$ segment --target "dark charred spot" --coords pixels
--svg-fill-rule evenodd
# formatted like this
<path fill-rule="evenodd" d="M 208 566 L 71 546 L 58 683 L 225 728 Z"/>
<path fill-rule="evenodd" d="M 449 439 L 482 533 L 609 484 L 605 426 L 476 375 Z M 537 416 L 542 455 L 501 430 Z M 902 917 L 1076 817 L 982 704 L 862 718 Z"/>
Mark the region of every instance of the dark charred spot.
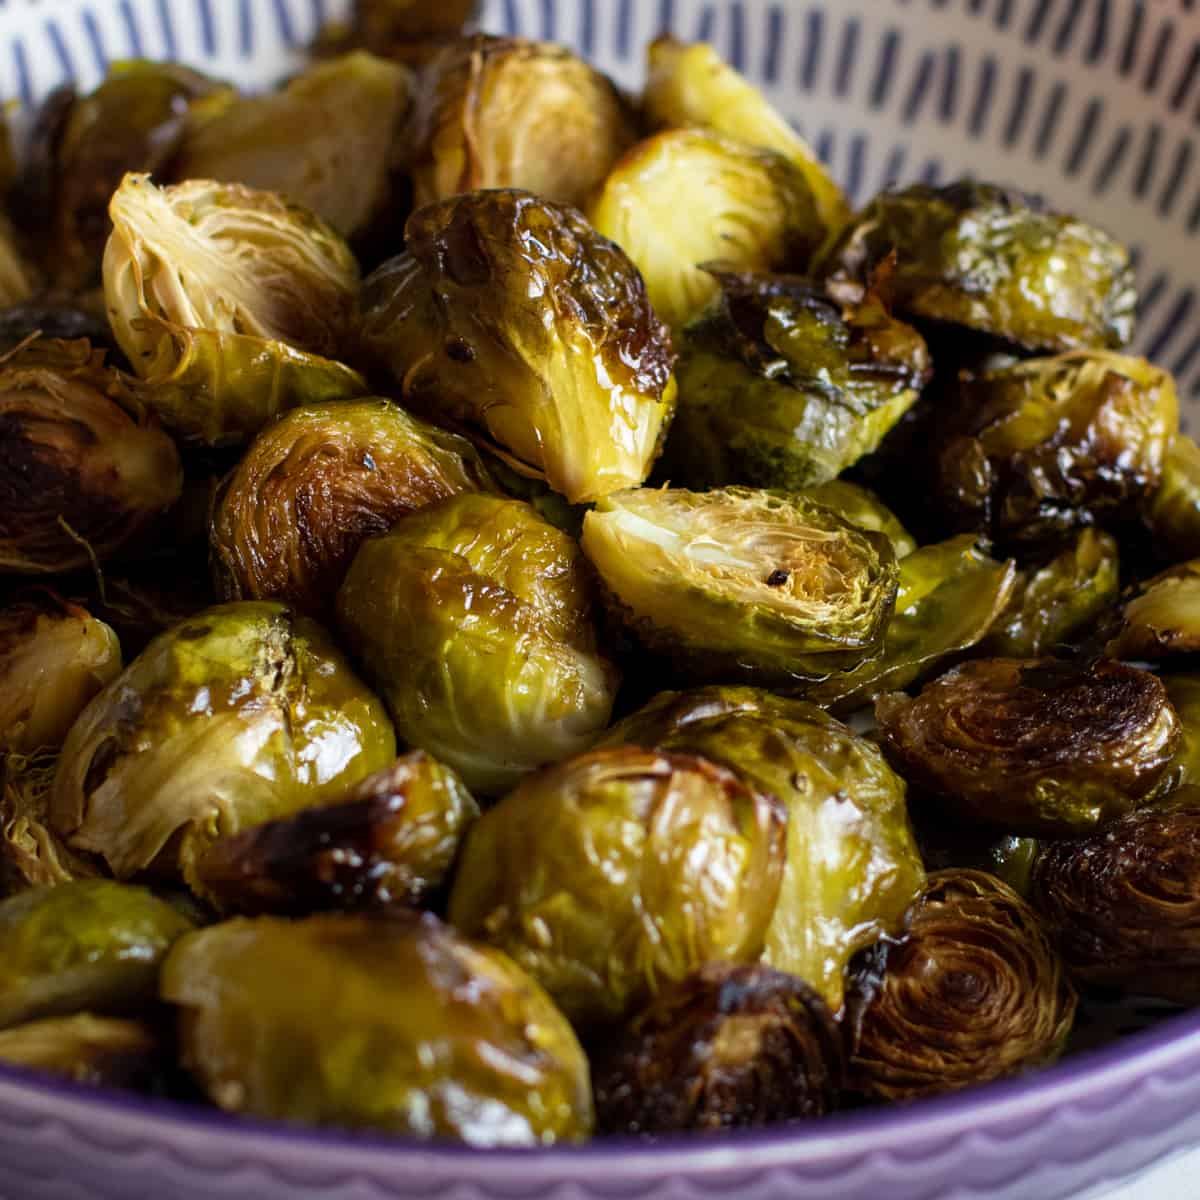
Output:
<path fill-rule="evenodd" d="M 457 363 L 467 365 L 473 363 L 476 358 L 476 354 L 472 346 L 464 339 L 460 337 L 450 337 L 445 344 L 445 352 L 447 356 Z"/>
<path fill-rule="evenodd" d="M 766 579 L 766 585 L 773 588 L 783 586 L 788 583 L 791 574 L 788 570 L 779 568 L 772 571 Z"/>

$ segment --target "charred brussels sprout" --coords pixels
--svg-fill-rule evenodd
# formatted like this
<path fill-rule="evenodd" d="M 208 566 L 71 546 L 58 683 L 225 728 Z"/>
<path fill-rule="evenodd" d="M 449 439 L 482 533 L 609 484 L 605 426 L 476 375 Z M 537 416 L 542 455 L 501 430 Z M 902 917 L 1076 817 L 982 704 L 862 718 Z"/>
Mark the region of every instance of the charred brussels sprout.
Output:
<path fill-rule="evenodd" d="M 648 1134 L 758 1126 L 824 1115 L 836 1106 L 842 1082 L 843 1060 L 840 1033 L 824 1001 L 803 981 L 763 966 L 710 963 L 681 982 L 664 989 L 598 1056 L 593 1072 L 598 1128 L 607 1133 Z"/>
<path fill-rule="evenodd" d="M 93 351 L 87 342 L 35 341 L 0 358 L 0 572 L 35 574 L 62 572 L 104 559 L 131 541 L 178 499 L 183 484 L 179 457 L 173 441 L 145 416 L 122 375 L 103 365 L 103 353 Z"/>
<path fill-rule="evenodd" d="M 980 1084 L 1049 1063 L 1060 1055 L 1074 1019 L 1076 998 L 1053 944 L 1037 913 L 1005 884 L 981 871 L 948 871 L 932 874 L 908 918 L 905 938 L 897 942 L 882 942 L 857 963 L 848 1007 L 851 1087 L 862 1093 L 886 1100 L 906 1100 Z"/>
<path fill-rule="evenodd" d="M 899 561 L 917 549 L 917 542 L 880 498 L 868 488 L 842 479 L 836 479 L 804 489 L 807 498 L 824 507 L 831 509 L 857 528 L 885 534 L 892 544 L 895 556 Z"/>
<path fill-rule="evenodd" d="M 254 434 L 273 415 L 289 407 L 364 394 L 365 384 L 356 373 L 329 358 L 346 344 L 358 292 L 358 267 L 341 238 L 317 217 L 270 194 L 238 185 L 195 180 L 159 189 L 146 176 L 130 174 L 113 194 L 109 209 L 114 227 L 103 256 L 104 292 L 115 337 L 145 385 L 142 391 L 147 403 L 183 438 L 210 444 L 239 442 Z"/>
<path fill-rule="evenodd" d="M 402 66 L 359 52 L 312 66 L 278 91 L 243 98 L 223 93 L 192 106 L 187 135 L 170 169 L 175 179 L 210 179 L 278 193 L 314 212 L 347 237 L 361 231 L 389 200 L 393 144 L 411 102 L 411 77 Z"/>
<path fill-rule="evenodd" d="M 523 40 L 479 35 L 449 43 L 425 67 L 417 106 L 402 153 L 413 180 L 416 203 L 420 206 L 479 189 L 516 188 L 535 193 L 556 204 L 582 206 L 636 136 L 636 130 L 626 104 L 610 81 L 564 47 Z"/>
<path fill-rule="evenodd" d="M 669 337 L 650 305 L 642 279 L 621 249 L 600 236 L 574 211 L 513 190 L 469 194 L 416 212 L 406 225 L 407 253 L 379 268 L 364 285 L 362 341 L 366 352 L 386 366 L 403 386 L 404 399 L 437 421 L 453 421 L 476 430 L 518 469 L 542 478 L 574 504 L 643 482 L 658 452 L 673 407 L 672 352 Z"/>
<path fill-rule="evenodd" d="M 835 675 L 805 692 L 807 699 L 838 712 L 851 712 L 886 692 L 902 689 L 932 673 L 948 659 L 979 643 L 990 631 L 1015 592 L 1017 572 L 1013 561 L 998 562 L 980 550 L 974 535 L 967 535 L 919 548 L 901 560 L 895 612 L 886 630 L 881 654 L 845 674 Z"/>
<path fill-rule="evenodd" d="M 1200 785 L 1200 675 L 1170 675 L 1160 677 L 1180 721 L 1181 735 L 1170 774 L 1172 781 L 1175 785 Z"/>
<path fill-rule="evenodd" d="M 381 908 L 395 904 L 419 904 L 446 880 L 466 831 L 479 815 L 478 807 L 456 774 L 419 750 L 400 758 L 394 765 L 361 781 L 341 802 L 261 825 L 216 843 L 198 862 L 196 872 L 199 889 L 223 911 L 247 914 L 301 912 L 328 909 Z"/>
<path fill-rule="evenodd" d="M 1170 558 L 1200 558 L 1200 448 L 1194 440 L 1182 434 L 1177 434 L 1166 457 L 1160 486 L 1149 503 L 1147 522 L 1156 544 L 1166 549 Z"/>
<path fill-rule="evenodd" d="M 238 919 L 181 939 L 164 965 L 162 997 L 179 1006 L 182 1059 L 218 1106 L 243 1114 L 430 1137 L 453 1136 L 478 1146 L 543 1144 L 584 1139 L 592 1130 L 592 1108 L 586 1059 L 569 1025 L 540 988 L 499 952 L 466 941 L 431 917 L 323 915 L 292 923 L 278 918 Z"/>
<path fill-rule="evenodd" d="M 751 962 L 760 954 L 783 874 L 787 817 L 777 800 L 740 782 L 732 773 L 695 757 L 625 747 L 593 752 L 531 776 L 478 821 L 468 837 L 451 892 L 449 915 L 455 925 L 500 947 L 539 981 L 575 1023 L 619 1020 L 639 1008 L 661 985 L 678 980 L 710 961 Z"/>
<path fill-rule="evenodd" d="M 679 404 L 666 452 L 666 473 L 679 483 L 700 488 L 737 483 L 794 490 L 829 481 L 877 446 L 888 431 L 914 403 L 933 372 L 926 345 L 916 330 L 893 319 L 874 296 L 860 306 L 838 310 L 803 279 L 716 271 L 723 292 L 719 300 L 684 332 L 678 375 Z"/>
<path fill-rule="evenodd" d="M 991 655 L 1031 658 L 1041 656 L 1085 630 L 1113 604 L 1119 592 L 1119 552 L 1117 543 L 1109 534 L 1086 528 L 1077 535 L 1073 545 L 1043 566 L 1020 574 L 1010 602 L 986 640 L 985 649 Z"/>
<path fill-rule="evenodd" d="M 66 739 L 51 797 L 51 825 L 75 848 L 100 854 L 119 878 L 150 868 L 166 876 L 188 875 L 197 856 L 212 842 L 250 825 L 329 801 L 361 778 L 388 765 L 395 757 L 394 733 L 381 703 L 363 686 L 320 627 L 277 603 L 245 602 L 210 608 L 161 635 L 86 707 Z"/>
<path fill-rule="evenodd" d="M 896 595 L 897 567 L 891 543 L 885 535 L 857 528 L 833 512 L 799 496 L 736 487 L 700 493 L 676 489 L 626 491 L 605 498 L 585 517 L 582 546 L 602 578 L 614 612 L 646 646 L 673 659 L 685 672 L 715 680 L 740 677 L 783 683 L 822 679 L 837 671 L 847 670 L 878 653 Z"/>
<path fill-rule="evenodd" d="M 260 433 L 219 493 L 212 519 L 210 547 L 222 599 L 281 599 L 314 616 L 326 614 L 358 548 L 368 536 L 386 532 L 404 515 L 460 492 L 494 489 L 476 451 L 467 440 L 424 423 L 383 399 L 369 399 L 308 406 L 288 412 Z"/>
<path fill-rule="evenodd" d="M 1141 585 L 1123 605 L 1117 618 L 1118 628 L 1105 647 L 1105 653 L 1114 658 L 1155 661 L 1200 652 L 1200 558 L 1174 567 Z"/>
<path fill-rule="evenodd" d="M 699 126 L 746 144 L 770 149 L 789 159 L 805 178 L 822 225 L 829 231 L 838 231 L 850 215 L 846 200 L 812 149 L 797 135 L 789 124 L 742 75 L 723 61 L 712 46 L 703 42 L 689 45 L 665 35 L 651 44 L 648 54 L 648 77 L 643 96 L 643 114 L 653 126 L 663 128 Z"/>
<path fill-rule="evenodd" d="M 618 682 L 614 668 L 597 652 L 585 563 L 575 542 L 520 502 L 467 492 L 405 518 L 389 535 L 365 541 L 355 558 L 337 600 L 339 625 L 347 641 L 381 689 L 402 739 L 456 768 L 472 789 L 488 795 L 502 793 L 529 770 L 582 751 L 608 722 Z"/>
<path fill-rule="evenodd" d="M 136 1087 L 152 1082 L 158 1073 L 163 1048 L 159 1037 L 150 1027 L 140 1022 L 81 1013 L 72 1016 L 34 1021 L 0 1031 L 0 1063 L 66 1077 L 76 1082 L 99 1086 Z"/>
<path fill-rule="evenodd" d="M 718 291 L 717 281 L 699 265 L 718 259 L 734 269 L 790 269 L 804 265 L 824 233 L 815 202 L 802 173 L 786 158 L 770 150 L 749 146 L 701 129 L 673 129 L 639 143 L 616 164 L 588 212 L 596 229 L 624 248 L 643 275 L 655 311 L 677 331 L 704 309 Z"/>
<path fill-rule="evenodd" d="M 1131 340 L 1136 302 L 1134 279 L 1127 252 L 1104 232 L 1071 217 L 1041 209 L 1023 194 L 984 183 L 962 182 L 939 188 L 918 184 L 879 195 L 823 250 L 817 267 L 835 298 L 850 303 L 860 300 L 880 266 L 895 253 L 896 263 L 890 286 L 898 311 L 921 319 L 965 326 L 1032 351 L 1054 352 L 1089 347 L 1120 349 Z"/>
<path fill-rule="evenodd" d="M 28 891 L 0 902 L 0 1027 L 84 1010 L 121 1011 L 151 1002 L 155 997 L 159 966 L 172 942 L 193 927 L 176 909 L 145 889 L 95 878 Z"/>
<path fill-rule="evenodd" d="M 1033 871 L 1033 901 L 1053 929 L 1070 972 L 1082 983 L 1194 1004 L 1200 1001 L 1200 788 L 1187 787 L 1174 794 L 1166 804 L 1129 814 L 1105 830 L 1081 838 L 1044 844 Z"/>
<path fill-rule="evenodd" d="M 1179 721 L 1160 680 L 1147 672 L 1107 661 L 1091 666 L 1058 661 L 997 658 L 966 663 L 927 685 L 915 699 L 897 693 L 880 697 L 875 709 L 886 752 L 909 781 L 942 798 L 952 814 L 1009 832 L 1068 836 L 1094 829 L 1153 799 L 1167 772 L 1181 735 Z"/>

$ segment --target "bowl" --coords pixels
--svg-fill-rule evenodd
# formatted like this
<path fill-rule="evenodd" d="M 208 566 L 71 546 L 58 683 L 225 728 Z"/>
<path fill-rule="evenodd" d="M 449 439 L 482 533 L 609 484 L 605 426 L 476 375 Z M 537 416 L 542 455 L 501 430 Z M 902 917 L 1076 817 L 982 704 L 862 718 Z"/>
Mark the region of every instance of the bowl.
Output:
<path fill-rule="evenodd" d="M 1175 372 L 1193 429 L 1200 424 L 1200 178 L 1193 139 L 1200 120 L 1200 12 L 1190 0 L 687 0 L 488 0 L 484 27 L 567 42 L 631 87 L 639 82 L 644 44 L 660 31 L 712 41 L 759 85 L 817 147 L 856 202 L 893 182 L 975 175 L 1022 186 L 1111 229 L 1134 249 L 1143 299 L 1137 349 Z M 456 1200 L 660 1200 L 812 1198 L 816 1200 L 1055 1200 L 1130 1173 L 1200 1139 L 1200 1013 L 1171 1017 L 1037 1074 L 910 1106 L 864 1111 L 772 1131 L 645 1143 L 612 1140 L 541 1151 L 490 1151 L 266 1124 L 161 1101 L 95 1091 L 10 1070 L 0 1070 L 0 1194 L 8 1200 L 250 1200 L 383 1200 L 452 1197 Z M 344 14 L 351 0 L 9 0 L 0 7 L 0 95 L 32 103 L 66 77 L 92 87 L 111 59 L 142 55 L 183 60 L 247 86 L 268 84 L 293 67 L 321 22 Z"/>

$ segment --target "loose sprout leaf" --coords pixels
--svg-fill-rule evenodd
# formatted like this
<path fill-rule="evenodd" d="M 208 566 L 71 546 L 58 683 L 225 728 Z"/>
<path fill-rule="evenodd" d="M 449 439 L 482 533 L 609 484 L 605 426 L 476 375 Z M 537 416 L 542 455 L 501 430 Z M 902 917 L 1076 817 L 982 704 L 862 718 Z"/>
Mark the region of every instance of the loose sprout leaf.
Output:
<path fill-rule="evenodd" d="M 1200 652 L 1200 558 L 1171 568 L 1134 589 L 1134 593 L 1121 607 L 1117 617 L 1118 629 L 1105 646 L 1105 653 L 1111 657 L 1140 661 L 1159 661 Z"/>

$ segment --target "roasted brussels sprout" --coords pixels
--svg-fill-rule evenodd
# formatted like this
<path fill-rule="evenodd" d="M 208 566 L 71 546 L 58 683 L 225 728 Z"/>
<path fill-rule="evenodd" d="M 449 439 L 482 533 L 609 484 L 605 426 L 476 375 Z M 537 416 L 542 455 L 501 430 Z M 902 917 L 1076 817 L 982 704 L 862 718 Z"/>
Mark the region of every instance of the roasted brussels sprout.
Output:
<path fill-rule="evenodd" d="M 584 559 L 573 540 L 541 519 L 526 503 L 487 495 L 463 493 L 403 519 L 391 533 L 362 544 L 336 600 L 340 630 L 384 695 L 402 739 L 458 769 L 470 789 L 489 795 L 501 793 L 534 768 L 584 750 L 609 721 L 618 679 L 614 668 L 597 652 Z"/>
<path fill-rule="evenodd" d="M 848 1008 L 851 1087 L 866 1095 L 889 1100 L 909 1100 L 997 1079 L 1051 1062 L 1061 1053 L 1074 1019 L 1077 1000 L 1053 944 L 1037 913 L 1008 886 L 984 872 L 962 870 L 933 873 L 909 915 L 904 940 L 881 942 L 858 961 L 852 977 Z"/>
<path fill-rule="evenodd" d="M 1180 722 L 1181 735 L 1169 775 L 1174 785 L 1200 785 L 1200 675 L 1181 675 L 1160 676 Z"/>
<path fill-rule="evenodd" d="M 1156 546 L 1165 548 L 1168 558 L 1200 558 L 1200 446 L 1191 438 L 1181 433 L 1176 435 L 1165 460 L 1161 485 L 1150 501 L 1146 515 L 1148 525 Z"/>
<path fill-rule="evenodd" d="M 1110 535 L 1093 529 L 1080 530 L 1073 544 L 1041 568 L 1021 572 L 1009 603 L 984 642 L 984 649 L 990 655 L 1029 658 L 1039 657 L 1085 630 L 1111 606 L 1119 593 L 1119 552 L 1117 542 Z"/>
<path fill-rule="evenodd" d="M 676 331 L 701 312 L 718 292 L 718 281 L 698 265 L 718 260 L 732 269 L 785 270 L 803 266 L 825 232 L 804 175 L 786 158 L 771 150 L 750 146 L 702 129 L 672 129 L 640 142 L 616 164 L 588 211 L 595 228 L 624 248 L 643 275 L 654 310 Z"/>
<path fill-rule="evenodd" d="M 34 1021 L 0 1031 L 0 1063 L 67 1077 L 78 1083 L 120 1087 L 136 1087 L 149 1083 L 157 1074 L 162 1047 L 158 1036 L 148 1025 L 135 1021 L 80 1013 L 75 1015 Z"/>
<path fill-rule="evenodd" d="M 911 327 L 893 319 L 874 295 L 861 305 L 838 310 L 804 279 L 709 269 L 723 290 L 719 299 L 684 332 L 678 373 L 679 404 L 666 450 L 665 471 L 676 482 L 696 488 L 738 483 L 795 490 L 828 481 L 872 450 L 915 401 L 933 373 L 924 339 Z"/>
<path fill-rule="evenodd" d="M 363 230 L 389 201 L 393 145 L 411 103 L 412 79 L 404 67 L 358 51 L 311 67 L 277 91 L 242 98 L 224 92 L 192 106 L 186 136 L 170 170 L 175 179 L 210 179 L 275 192 L 317 214 L 347 237 Z"/>
<path fill-rule="evenodd" d="M 959 530 L 981 530 L 1006 543 L 1026 545 L 1059 541 L 1080 526 L 1132 517 L 1159 485 L 1166 454 L 1178 426 L 1178 402 L 1172 377 L 1143 360 L 1101 352 L 1080 352 L 1047 359 L 1036 359 L 962 379 L 959 402 L 966 423 L 943 440 L 937 456 L 935 493 L 949 521 Z"/>
<path fill-rule="evenodd" d="M 831 509 L 857 528 L 885 534 L 892 544 L 895 556 L 899 561 L 918 548 L 918 544 L 896 516 L 872 490 L 840 478 L 804 489 L 805 497 L 824 507 Z M 903 571 L 901 571 L 901 589 L 903 589 Z"/>
<path fill-rule="evenodd" d="M 555 204 L 582 206 L 637 135 L 631 114 L 612 82 L 564 47 L 519 39 L 478 35 L 449 43 L 427 64 L 402 156 L 411 174 L 418 207 L 479 189 L 516 188 L 536 194 Z"/>
<path fill-rule="evenodd" d="M 1174 793 L 1166 803 L 1127 815 L 1104 830 L 1076 839 L 1045 843 L 1034 865 L 1032 899 L 1056 934 L 1063 956 L 1073 976 L 1083 983 L 1193 1004 L 1200 1001 L 1200 789 L 1192 786 Z"/>
<path fill-rule="evenodd" d="M 1015 592 L 1018 571 L 1012 561 L 998 562 L 983 552 L 972 534 L 919 548 L 900 561 L 898 592 L 894 614 L 885 631 L 882 653 L 847 673 L 835 675 L 804 692 L 809 700 L 837 712 L 852 712 L 886 692 L 905 688 L 935 671 L 940 664 L 976 644 L 987 635 Z"/>
<path fill-rule="evenodd" d="M 965 326 L 1031 351 L 1056 352 L 1088 347 L 1120 349 L 1131 341 L 1137 296 L 1129 254 L 1106 233 L 1075 218 L 1041 209 L 1026 195 L 985 183 L 962 181 L 942 188 L 916 184 L 879 195 L 823 250 L 816 265 L 832 296 L 845 304 L 860 301 L 882 263 L 895 255 L 895 268 L 889 284 L 898 311 L 921 319 Z"/>
<path fill-rule="evenodd" d="M 476 452 L 467 440 L 422 422 L 382 398 L 307 406 L 285 414 L 259 434 L 222 488 L 214 507 L 211 530 L 212 558 L 222 599 L 280 599 L 315 617 L 326 614 L 359 546 L 370 535 L 387 532 L 401 516 L 462 491 L 496 490 Z"/>
<path fill-rule="evenodd" d="M 915 699 L 898 693 L 879 697 L 875 710 L 886 753 L 909 781 L 942 798 L 951 814 L 1011 833 L 1066 836 L 1088 832 L 1153 799 L 1167 773 L 1180 738 L 1180 723 L 1161 682 L 1150 673 L 1122 664 L 995 658 L 966 663 L 927 685 Z"/>
<path fill-rule="evenodd" d="M 745 686 L 711 685 L 680 691 L 664 691 L 657 694 L 647 703 L 612 726 L 596 743 L 596 748 L 625 745 L 659 747 L 675 736 L 699 723 L 738 713 L 760 714 L 772 717 L 807 711 L 807 706 L 796 707 L 796 702 L 759 688 Z M 764 789 L 772 792 L 771 785 Z"/>
<path fill-rule="evenodd" d="M 425 1136 L 453 1136 L 478 1146 L 543 1144 L 583 1139 L 591 1132 L 592 1111 L 587 1062 L 570 1027 L 541 989 L 502 954 L 466 941 L 428 915 L 368 916 L 337 914 L 290 922 L 276 918 L 238 919 L 182 938 L 164 965 L 162 996 L 179 1006 L 182 1058 L 216 1104 L 246 1114 Z"/>
<path fill-rule="evenodd" d="M 395 43 L 449 36 L 460 33 L 477 15 L 480 0 L 444 0 L 434 5 L 425 0 L 355 0 L 351 25 L 354 32 L 373 52 L 382 53 Z"/>
<path fill-rule="evenodd" d="M 0 357 L 0 572 L 39 574 L 65 571 L 104 559 L 128 543 L 180 496 L 183 474 L 173 441 L 145 416 L 122 375 L 104 365 L 102 352 L 94 352 L 86 341 L 66 342 L 36 340 Z"/>
<path fill-rule="evenodd" d="M 193 927 L 175 908 L 145 889 L 101 879 L 89 879 L 28 891 L 0 901 L 0 1028 L 38 1018 L 84 1011 L 124 1011 L 154 1000 L 159 965 L 173 941 Z"/>
<path fill-rule="evenodd" d="M 680 982 L 666 988 L 600 1051 L 593 1071 L 598 1127 L 603 1133 L 646 1134 L 761 1126 L 776 1122 L 823 1116 L 836 1106 L 842 1084 L 843 1058 L 840 1034 L 825 1002 L 803 981 L 765 966 L 710 963 Z"/>
<path fill-rule="evenodd" d="M 531 776 L 480 819 L 469 834 L 452 888 L 448 915 L 455 926 L 500 946 L 546 988 L 569 1018 L 578 1024 L 618 1020 L 631 1014 L 662 985 L 682 979 L 709 961 L 751 962 L 758 958 L 777 900 L 784 867 L 787 817 L 778 800 L 739 781 L 731 772 L 692 756 L 621 747 L 589 753 Z"/>
<path fill-rule="evenodd" d="M 798 495 L 729 487 L 701 494 L 680 489 L 637 489 L 606 497 L 585 517 L 582 546 L 601 577 L 615 615 L 649 648 L 672 658 L 681 670 L 714 682 L 743 678 L 784 684 L 821 679 L 877 655 L 894 606 L 898 571 L 891 543 L 884 534 L 858 529 L 833 512 Z"/>
<path fill-rule="evenodd" d="M 394 904 L 418 905 L 447 878 L 466 832 L 480 811 L 456 774 L 420 750 L 403 756 L 392 766 L 359 782 L 342 802 L 260 825 L 216 843 L 198 862 L 195 874 L 200 891 L 222 911 L 246 914 L 307 912 L 328 909 L 382 908 Z"/>
<path fill-rule="evenodd" d="M 162 419 L 184 438 L 210 444 L 238 442 L 252 435 L 274 414 L 293 406 L 365 394 L 366 386 L 357 373 L 328 358 L 345 346 L 358 294 L 358 266 L 339 236 L 317 217 L 270 194 L 237 185 L 195 180 L 159 189 L 144 175 L 130 174 L 113 194 L 109 209 L 114 227 L 103 257 L 104 290 L 114 334 L 137 374 L 147 382 L 141 394 Z"/>
<path fill-rule="evenodd" d="M 650 45 L 648 53 L 648 76 L 642 99 L 643 114 L 655 128 L 699 126 L 749 145 L 770 149 L 788 158 L 805 178 L 822 224 L 829 233 L 841 229 L 850 215 L 846 200 L 812 149 L 770 105 L 760 91 L 721 58 L 711 44 L 684 44 L 670 36 L 661 36 Z"/>
<path fill-rule="evenodd" d="M 1139 586 L 1122 606 L 1116 618 L 1117 627 L 1105 647 L 1105 653 L 1114 658 L 1156 661 L 1200 652 L 1200 558 L 1171 568 Z"/>
<path fill-rule="evenodd" d="M 362 346 L 402 383 L 405 400 L 437 421 L 453 421 L 475 429 L 518 469 L 541 477 L 573 503 L 592 501 L 612 491 L 640 484 L 650 471 L 674 405 L 670 338 L 649 304 L 643 282 L 623 251 L 594 232 L 578 213 L 515 190 L 469 194 L 417 211 L 406 224 L 407 253 L 379 268 L 364 284 Z"/>
<path fill-rule="evenodd" d="M 88 705 L 66 739 L 51 797 L 51 825 L 72 847 L 98 853 L 121 879 L 150 867 L 165 876 L 189 875 L 196 857 L 214 841 L 253 824 L 330 801 L 365 776 L 390 764 L 395 758 L 395 737 L 381 702 L 363 686 L 320 627 L 277 603 L 245 602 L 210 608 L 161 635 Z"/>

